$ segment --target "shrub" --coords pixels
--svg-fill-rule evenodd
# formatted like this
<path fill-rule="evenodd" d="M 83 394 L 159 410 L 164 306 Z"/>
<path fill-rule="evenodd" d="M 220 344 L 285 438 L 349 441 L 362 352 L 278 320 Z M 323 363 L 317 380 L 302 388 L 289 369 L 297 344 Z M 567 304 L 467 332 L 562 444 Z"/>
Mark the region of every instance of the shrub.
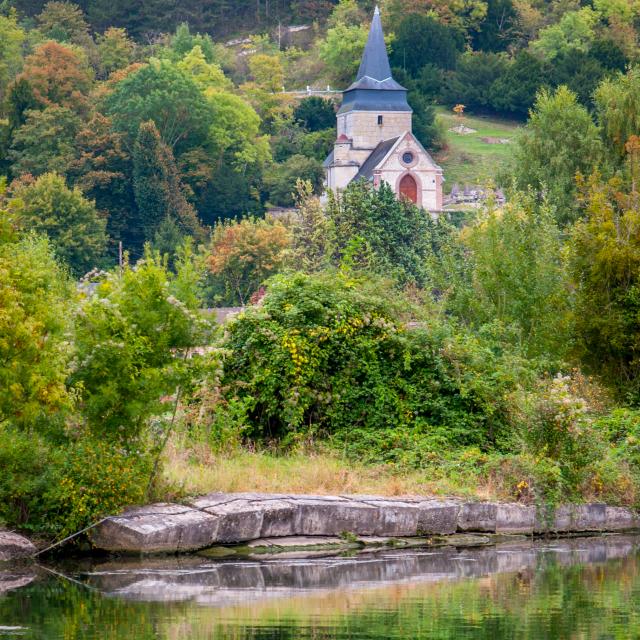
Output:
<path fill-rule="evenodd" d="M 349 274 L 322 274 L 311 276 L 300 274 L 278 276 L 269 281 L 266 295 L 259 307 L 250 308 L 228 326 L 223 345 L 228 352 L 221 381 L 224 402 L 245 404 L 245 427 L 248 437 L 290 443 L 300 435 L 330 435 L 347 447 L 349 442 L 363 441 L 363 434 L 381 434 L 378 451 L 384 449 L 384 439 L 406 441 L 405 433 L 420 434 L 452 444 L 485 446 L 507 441 L 507 396 L 522 375 L 515 366 L 510 373 L 490 350 L 474 340 L 453 335 L 451 327 L 434 317 L 420 315 L 421 322 L 408 328 L 411 311 L 408 301 L 394 292 L 388 283 L 380 280 L 355 280 Z"/>
<path fill-rule="evenodd" d="M 83 437 L 66 448 L 58 461 L 58 466 L 52 474 L 51 482 L 43 498 L 48 511 L 46 521 L 48 530 L 62 536 L 74 533 L 108 515 L 117 514 L 125 505 L 140 504 L 144 499 L 152 468 L 152 459 L 141 442 L 138 450 L 124 449 L 120 445 L 87 437 Z"/>

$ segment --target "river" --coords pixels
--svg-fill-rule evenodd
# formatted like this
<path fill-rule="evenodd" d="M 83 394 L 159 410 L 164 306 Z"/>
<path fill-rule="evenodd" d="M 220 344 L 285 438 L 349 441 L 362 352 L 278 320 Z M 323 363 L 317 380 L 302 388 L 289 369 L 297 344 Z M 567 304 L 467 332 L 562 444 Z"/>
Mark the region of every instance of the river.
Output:
<path fill-rule="evenodd" d="M 241 561 L 214 561 L 196 556 L 163 559 L 84 561 L 0 572 L 0 637 L 46 640 L 201 640 L 360 639 L 364 640 L 417 639 L 603 639 L 640 638 L 640 536 L 612 535 L 549 541 L 517 541 L 492 547 L 392 550 L 349 557 L 269 558 Z"/>

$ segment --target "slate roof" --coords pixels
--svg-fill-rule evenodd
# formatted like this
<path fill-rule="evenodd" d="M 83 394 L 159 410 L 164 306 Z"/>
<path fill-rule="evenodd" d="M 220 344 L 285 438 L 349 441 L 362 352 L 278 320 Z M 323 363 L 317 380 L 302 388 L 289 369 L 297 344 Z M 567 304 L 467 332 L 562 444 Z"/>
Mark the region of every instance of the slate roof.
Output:
<path fill-rule="evenodd" d="M 333 148 L 323 163 L 323 167 L 327 168 L 333 163 L 334 157 L 334 151 Z"/>
<path fill-rule="evenodd" d="M 343 103 L 338 113 L 354 110 L 383 111 L 412 111 L 406 100 L 407 90 L 393 79 L 390 66 L 384 38 L 379 9 L 376 7 L 367 42 L 355 82 L 344 92 Z"/>
<path fill-rule="evenodd" d="M 373 176 L 373 171 L 395 145 L 399 138 L 394 138 L 380 142 L 363 164 L 358 173 L 353 180 L 363 179 L 367 180 L 371 180 Z"/>

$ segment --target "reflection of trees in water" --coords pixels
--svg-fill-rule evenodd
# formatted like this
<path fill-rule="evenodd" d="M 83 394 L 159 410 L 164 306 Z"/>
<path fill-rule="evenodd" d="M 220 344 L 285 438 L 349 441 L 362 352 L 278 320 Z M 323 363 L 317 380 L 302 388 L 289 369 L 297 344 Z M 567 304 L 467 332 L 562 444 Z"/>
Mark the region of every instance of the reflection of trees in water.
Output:
<path fill-rule="evenodd" d="M 193 602 L 134 602 L 103 596 L 96 591 L 61 579 L 41 579 L 0 599 L 0 619 L 3 625 L 28 627 L 27 637 L 42 640 L 199 640 L 220 638 L 262 640 L 367 638 L 372 639 L 409 638 L 467 638 L 497 640 L 504 638 L 640 637 L 640 555 L 597 564 L 569 564 L 567 554 L 541 553 L 536 557 L 537 565 L 520 571 L 465 580 L 418 584 L 399 583 L 373 588 L 335 590 L 224 607 L 206 607 Z"/>

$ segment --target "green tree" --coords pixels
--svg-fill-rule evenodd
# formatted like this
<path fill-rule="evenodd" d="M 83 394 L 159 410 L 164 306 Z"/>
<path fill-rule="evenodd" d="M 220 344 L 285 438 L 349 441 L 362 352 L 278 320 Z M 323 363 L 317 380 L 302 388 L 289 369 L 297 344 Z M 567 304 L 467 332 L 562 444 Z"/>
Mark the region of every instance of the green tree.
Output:
<path fill-rule="evenodd" d="M 168 218 L 180 227 L 184 233 L 200 236 L 202 231 L 194 209 L 186 199 L 180 178 L 171 149 L 162 140 L 154 123 L 150 121 L 141 124 L 135 143 L 133 155 L 133 184 L 135 199 L 139 214 L 140 225 L 145 239 L 152 240 L 159 226 Z"/>
<path fill-rule="evenodd" d="M 206 98 L 212 113 L 212 117 L 208 133 L 209 147 L 217 168 L 221 168 L 226 159 L 236 168 L 242 170 L 248 166 L 255 165 L 259 166 L 269 161 L 271 155 L 267 137 L 260 134 L 260 117 L 249 103 L 240 96 L 226 91 L 214 90 L 207 92 Z"/>
<path fill-rule="evenodd" d="M 640 362 L 637 357 L 640 346 L 640 203 L 637 192 L 625 193 L 618 178 L 605 183 L 598 175 L 593 175 L 585 185 L 586 195 L 586 217 L 576 224 L 572 232 L 570 246 L 570 262 L 576 295 L 575 326 L 580 353 L 584 363 L 607 383 L 636 404 L 640 401 Z"/>
<path fill-rule="evenodd" d="M 178 155 L 183 152 L 206 143 L 209 127 L 214 118 L 212 110 L 197 84 L 192 78 L 169 61 L 152 59 L 147 65 L 132 73 L 116 84 L 114 91 L 105 97 L 104 104 L 105 114 L 111 117 L 116 130 L 126 132 L 131 144 L 135 141 L 141 124 L 150 120 L 154 122 L 164 142 Z"/>
<path fill-rule="evenodd" d="M 19 202 L 18 209 L 22 222 L 26 228 L 48 236 L 57 256 L 69 265 L 75 275 L 81 275 L 98 266 L 103 255 L 106 245 L 105 222 L 98 214 L 94 202 L 87 200 L 78 188 L 69 189 L 66 184 L 64 178 L 54 173 L 45 173 L 33 182 L 20 185 L 14 190 Z"/>
<path fill-rule="evenodd" d="M 479 24 L 478 29 L 471 33 L 473 49 L 494 52 L 505 51 L 515 41 L 519 24 L 519 18 L 515 3 L 511 0 L 487 0 L 487 12 L 483 21 Z"/>
<path fill-rule="evenodd" d="M 442 69 L 452 69 L 456 67 L 457 59 L 464 46 L 464 38 L 462 33 L 456 29 L 440 22 L 431 16 L 423 15 L 408 15 L 402 21 L 396 31 L 390 60 L 393 66 L 404 69 L 411 75 L 416 77 L 424 66 L 430 64 Z"/>
<path fill-rule="evenodd" d="M 368 30 L 365 25 L 357 26 L 350 26 L 340 23 L 327 30 L 326 39 L 320 43 L 319 53 L 322 60 L 326 65 L 330 78 L 339 85 L 346 86 L 355 79 L 368 36 Z"/>
<path fill-rule="evenodd" d="M 479 52 L 467 52 L 459 57 L 456 71 L 447 73 L 443 93 L 445 101 L 450 104 L 461 103 L 471 109 L 482 109 L 491 108 L 492 104 L 494 84 L 503 76 L 508 68 L 508 59 L 502 54 Z"/>
<path fill-rule="evenodd" d="M 597 14 L 588 6 L 577 11 L 569 11 L 564 14 L 557 23 L 551 25 L 540 31 L 538 39 L 532 43 L 533 49 L 542 53 L 547 59 L 552 60 L 560 55 L 576 51 L 587 53 L 595 37 L 595 29 L 598 18 Z"/>
<path fill-rule="evenodd" d="M 37 16 L 38 27 L 45 39 L 85 46 L 92 41 L 89 33 L 89 27 L 79 6 L 70 2 L 51 0 L 44 5 L 43 11 Z"/>
<path fill-rule="evenodd" d="M 521 349 L 530 357 L 542 356 L 560 361 L 568 354 L 570 297 L 561 249 L 560 232 L 553 218 L 553 213 L 547 205 L 537 206 L 533 195 L 516 193 L 504 207 L 491 206 L 469 227 L 462 232 L 462 243 L 469 263 L 470 287 L 457 301 L 457 314 L 471 320 L 477 327 L 497 321 L 514 330 L 515 346 Z"/>
<path fill-rule="evenodd" d="M 390 186 L 384 182 L 378 189 L 363 181 L 358 181 L 348 186 L 338 197 L 330 194 L 327 214 L 335 228 L 336 243 L 334 257 L 335 263 L 356 260 L 363 266 L 396 278 L 401 283 L 424 284 L 426 262 L 431 250 L 432 221 L 428 213 L 406 200 L 398 200 Z"/>
<path fill-rule="evenodd" d="M 19 70 L 22 63 L 22 48 L 26 38 L 26 32 L 19 26 L 17 15 L 15 11 L 11 11 L 8 15 L 0 15 L 0 104 L 4 103 L 9 82 L 13 79 Z"/>
<path fill-rule="evenodd" d="M 105 79 L 113 72 L 124 68 L 132 62 L 135 48 L 135 43 L 129 38 L 125 29 L 113 27 L 111 27 L 102 34 L 97 36 L 96 40 L 99 75 L 101 79 Z"/>
<path fill-rule="evenodd" d="M 602 161 L 603 152 L 598 130 L 587 110 L 578 104 L 575 94 L 565 87 L 560 87 L 553 94 L 543 89 L 539 94 L 527 124 L 518 139 L 514 154 L 515 161 L 514 172 L 518 185 L 522 188 L 530 186 L 539 191 L 544 191 L 548 203 L 555 208 L 558 222 L 564 224 L 573 221 L 578 215 L 576 196 L 576 173 L 588 174 Z"/>
<path fill-rule="evenodd" d="M 148 251 L 135 267 L 128 265 L 105 276 L 94 294 L 84 300 L 75 319 L 75 340 L 79 358 L 69 381 L 81 390 L 80 406 L 92 432 L 98 436 L 107 436 L 109 440 L 135 444 L 144 433 L 149 418 L 167 413 L 169 408 L 167 399 L 188 376 L 187 350 L 200 343 L 209 326 L 179 298 L 180 289 L 160 256 Z"/>
<path fill-rule="evenodd" d="M 294 110 L 293 117 L 298 124 L 308 131 L 313 132 L 319 131 L 327 129 L 331 129 L 335 126 L 336 118 L 336 112 L 335 105 L 333 101 L 314 96 L 302 99 Z"/>
<path fill-rule="evenodd" d="M 540 89 L 549 83 L 550 71 L 545 61 L 526 50 L 520 50 L 498 78 L 492 84 L 490 90 L 490 104 L 496 111 L 510 113 L 525 119 L 534 104 L 536 96 Z"/>
<path fill-rule="evenodd" d="M 65 273 L 56 260 L 47 239 L 30 234 L 18 234 L 17 227 L 22 223 L 19 203 L 2 200 L 0 204 L 0 328 L 0 426 L 6 421 L 18 429 L 29 430 L 39 424 L 48 430 L 50 423 L 59 422 L 64 413 L 72 407 L 72 399 L 65 384 L 71 357 L 67 336 L 72 295 L 72 289 Z"/>
<path fill-rule="evenodd" d="M 295 191 L 297 180 L 308 181 L 312 186 L 314 193 L 319 194 L 321 190 L 325 174 L 322 164 L 314 159 L 299 155 L 293 155 L 280 165 L 274 165 L 265 176 L 265 186 L 269 195 L 270 202 L 278 206 L 292 206 L 295 201 Z"/>
<path fill-rule="evenodd" d="M 65 107 L 57 106 L 51 106 L 41 110 L 31 110 L 26 112 L 26 122 L 13 133 L 13 143 L 9 155 L 12 162 L 11 170 L 15 178 L 27 173 L 37 176 L 50 171 L 64 174 L 75 154 L 75 138 L 81 126 L 81 121 L 75 113 Z"/>
<path fill-rule="evenodd" d="M 198 44 L 177 63 L 177 67 L 193 79 L 203 92 L 209 89 L 221 89 L 228 90 L 233 87 L 233 83 L 225 75 L 221 67 L 214 62 L 208 62 L 202 49 Z"/>
<path fill-rule="evenodd" d="M 291 230 L 292 234 L 291 261 L 297 270 L 309 273 L 320 271 L 329 266 L 332 252 L 333 236 L 333 228 L 318 197 L 314 195 L 312 183 L 298 180 L 296 184 L 296 203 L 297 213 L 292 223 Z"/>
<path fill-rule="evenodd" d="M 597 89 L 595 95 L 596 108 L 604 139 L 614 158 L 619 162 L 626 154 L 625 146 L 630 137 L 637 134 L 640 129 L 640 67 L 634 66 L 625 74 L 619 74 L 614 78 L 604 80 Z"/>

